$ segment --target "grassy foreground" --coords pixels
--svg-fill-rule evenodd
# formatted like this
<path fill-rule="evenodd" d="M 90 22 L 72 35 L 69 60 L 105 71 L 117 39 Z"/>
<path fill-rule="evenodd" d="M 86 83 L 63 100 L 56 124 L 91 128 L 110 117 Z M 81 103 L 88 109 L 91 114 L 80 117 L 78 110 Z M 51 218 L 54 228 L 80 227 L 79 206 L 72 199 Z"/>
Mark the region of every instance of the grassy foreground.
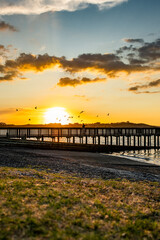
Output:
<path fill-rule="evenodd" d="M 125 180 L 114 180 L 86 179 L 63 174 L 54 174 L 43 171 L 39 171 L 31 169 L 23 169 L 5 168 L 1 167 L 0 172 L 0 239 L 78 239 L 94 240 L 109 239 L 144 239 L 160 239 L 160 186 L 158 183 L 142 182 L 132 182 Z"/>

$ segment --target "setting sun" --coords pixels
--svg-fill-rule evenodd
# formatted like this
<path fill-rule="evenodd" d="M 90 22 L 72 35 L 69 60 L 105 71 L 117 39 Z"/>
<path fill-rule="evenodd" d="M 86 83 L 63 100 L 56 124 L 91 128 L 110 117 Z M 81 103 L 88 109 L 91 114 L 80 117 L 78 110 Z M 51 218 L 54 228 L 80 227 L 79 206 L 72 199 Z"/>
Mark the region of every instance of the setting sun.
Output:
<path fill-rule="evenodd" d="M 45 120 L 45 123 L 49 124 L 50 123 L 60 123 L 64 125 L 64 124 L 68 124 L 69 122 L 69 115 L 66 111 L 65 108 L 59 107 L 53 107 L 55 108 L 51 108 L 46 111 L 44 116 Z"/>

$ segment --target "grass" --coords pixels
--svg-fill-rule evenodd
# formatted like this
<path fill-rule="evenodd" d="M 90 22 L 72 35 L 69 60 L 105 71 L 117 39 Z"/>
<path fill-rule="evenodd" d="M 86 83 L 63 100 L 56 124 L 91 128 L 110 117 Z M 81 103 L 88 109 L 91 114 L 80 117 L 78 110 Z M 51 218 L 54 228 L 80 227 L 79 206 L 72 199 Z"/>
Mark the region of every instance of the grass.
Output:
<path fill-rule="evenodd" d="M 0 172 L 0 239 L 53 239 L 66 239 L 70 240 L 75 239 L 93 240 L 110 239 L 125 239 L 132 240 L 160 239 L 160 186 L 158 183 L 144 182 L 133 182 L 125 180 L 113 180 L 87 179 L 76 177 L 72 175 L 47 173 L 46 171 L 39 171 L 31 169 L 18 169 L 1 167 Z"/>

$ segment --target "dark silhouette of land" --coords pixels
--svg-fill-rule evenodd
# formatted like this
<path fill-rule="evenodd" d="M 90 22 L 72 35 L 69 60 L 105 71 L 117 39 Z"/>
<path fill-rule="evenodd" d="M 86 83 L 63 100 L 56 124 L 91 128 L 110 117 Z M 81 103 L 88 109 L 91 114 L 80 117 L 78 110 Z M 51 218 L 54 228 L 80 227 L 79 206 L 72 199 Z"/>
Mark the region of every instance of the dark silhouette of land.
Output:
<path fill-rule="evenodd" d="M 83 125 L 84 124 L 87 129 L 87 127 L 94 127 L 99 128 L 97 127 L 108 128 L 151 128 L 158 127 L 160 126 L 155 126 L 143 123 L 133 123 L 128 121 L 126 122 L 108 123 L 103 123 L 99 122 L 93 123 L 86 123 L 80 124 L 82 123 L 70 123 L 66 125 L 62 125 L 61 123 L 57 123 L 43 124 L 32 124 L 20 125 L 8 124 L 1 122 L 0 123 L 0 127 L 13 126 L 21 126 L 38 127 L 63 127 L 61 128 L 70 127 L 82 127 Z"/>

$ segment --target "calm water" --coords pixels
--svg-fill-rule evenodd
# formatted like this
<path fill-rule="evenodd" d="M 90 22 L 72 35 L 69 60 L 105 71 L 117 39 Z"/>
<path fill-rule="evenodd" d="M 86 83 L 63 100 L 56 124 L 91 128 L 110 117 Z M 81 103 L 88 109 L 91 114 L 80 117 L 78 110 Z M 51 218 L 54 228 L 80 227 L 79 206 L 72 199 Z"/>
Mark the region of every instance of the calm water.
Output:
<path fill-rule="evenodd" d="M 120 156 L 118 157 L 123 157 L 138 161 L 150 163 L 158 165 L 160 165 L 160 150 L 148 149 L 150 150 L 145 150 L 127 151 L 118 153 L 114 153 L 111 155 Z M 90 137 L 88 137 L 88 143 L 91 144 L 92 144 L 92 138 Z M 66 142 L 66 138 L 62 137 L 64 138 L 60 138 L 60 142 Z M 76 143 L 80 143 L 80 139 L 77 137 L 76 136 L 75 141 Z M 101 140 L 101 144 L 105 144 L 104 139 L 102 136 Z M 44 138 L 45 141 L 51 141 L 51 138 Z M 116 139 L 113 138 L 113 144 L 116 144 Z M 152 145 L 154 145 L 154 137 L 152 140 Z M 85 144 L 85 139 L 84 137 L 83 143 Z M 32 138 L 32 140 L 35 140 L 35 138 Z M 126 143 L 127 145 L 127 142 Z"/>
<path fill-rule="evenodd" d="M 132 151 L 128 151 L 117 153 L 113 153 L 113 155 L 121 157 L 123 157 L 138 161 L 150 163 L 155 164 L 160 166 L 160 150 L 154 149 L 150 149 L 148 150 L 140 150 Z"/>

